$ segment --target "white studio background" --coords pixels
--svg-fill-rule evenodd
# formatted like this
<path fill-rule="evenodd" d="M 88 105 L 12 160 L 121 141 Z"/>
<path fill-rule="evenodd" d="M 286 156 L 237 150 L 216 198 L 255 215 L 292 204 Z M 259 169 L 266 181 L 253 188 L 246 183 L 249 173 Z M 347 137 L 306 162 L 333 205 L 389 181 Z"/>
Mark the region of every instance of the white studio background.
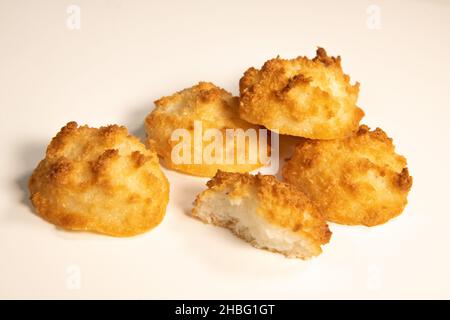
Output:
<path fill-rule="evenodd" d="M 0 163 L 0 298 L 255 298 L 450 298 L 449 211 L 450 115 L 449 97 L 450 2 L 442 0 L 380 1 L 222 1 L 131 1 L 105 0 L 49 1 L 0 0 L 0 136 L 2 149 Z M 46 146 L 59 129 L 69 121 L 97 126 L 115 123 L 126 125 L 132 133 L 143 136 L 143 119 L 152 109 L 154 100 L 202 81 L 211 81 L 237 95 L 239 78 L 249 66 L 259 67 L 264 61 L 277 55 L 288 58 L 304 55 L 313 56 L 317 45 L 325 47 L 330 55 L 342 55 L 344 71 L 361 84 L 359 104 L 367 113 L 362 122 L 372 127 L 380 126 L 393 138 L 399 152 L 406 156 L 414 182 L 407 207 L 402 215 L 383 226 L 368 228 L 330 225 L 334 235 L 321 256 L 306 262 L 255 249 L 233 236 L 226 230 L 202 224 L 186 215 L 196 194 L 202 190 L 207 179 L 192 177 L 165 170 L 171 184 L 170 201 L 165 219 L 159 227 L 141 236 L 127 239 L 61 231 L 33 214 L 27 199 L 27 178 L 44 154 Z"/>

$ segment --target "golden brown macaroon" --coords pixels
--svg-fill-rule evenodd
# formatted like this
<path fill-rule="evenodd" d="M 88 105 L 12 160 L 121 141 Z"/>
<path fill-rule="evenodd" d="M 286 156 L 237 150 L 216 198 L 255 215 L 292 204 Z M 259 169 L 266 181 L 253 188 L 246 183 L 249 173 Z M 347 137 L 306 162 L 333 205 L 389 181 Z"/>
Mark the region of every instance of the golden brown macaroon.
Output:
<path fill-rule="evenodd" d="M 29 182 L 32 203 L 40 216 L 52 223 L 65 229 L 89 231 L 116 236 L 132 236 L 150 230 L 162 221 L 169 198 L 169 183 L 160 168 L 156 153 L 148 149 L 136 137 L 129 135 L 125 127 L 114 125 L 98 128 L 91 128 L 87 126 L 78 126 L 76 122 L 69 122 L 52 140 L 46 151 L 46 155 L 34 171 Z"/>
<path fill-rule="evenodd" d="M 329 221 L 350 225 L 361 225 L 372 226 L 382 224 L 401 213 L 407 203 L 407 196 L 412 184 L 412 178 L 409 174 L 405 158 L 395 153 L 395 149 L 391 139 L 380 128 L 370 131 L 369 127 L 362 125 L 354 135 L 346 139 L 325 141 L 304 139 L 297 147 L 292 157 L 283 168 L 283 176 L 286 181 L 296 186 L 312 200 Z"/>
<path fill-rule="evenodd" d="M 256 247 L 283 254 L 288 257 L 300 258 L 304 259 L 318 255 L 322 252 L 321 245 L 328 243 L 331 235 L 325 220 L 308 198 L 294 186 L 278 181 L 274 176 L 233 173 L 228 173 L 219 171 L 214 178 L 207 183 L 208 189 L 198 195 L 191 214 L 206 223 L 210 223 L 230 229 L 236 235 Z"/>
<path fill-rule="evenodd" d="M 145 121 L 145 126 L 149 143 L 153 145 L 167 167 L 182 172 L 198 176 L 212 177 L 218 170 L 238 172 L 247 172 L 261 167 L 265 161 L 258 155 L 258 146 L 260 139 L 260 126 L 253 125 L 239 118 L 238 109 L 238 98 L 233 96 L 228 92 L 208 82 L 201 82 L 192 87 L 155 101 L 156 108 L 148 115 Z M 241 133 L 249 133 L 249 137 L 254 132 L 252 144 L 248 138 L 241 139 L 235 138 L 229 138 L 230 144 L 226 143 L 226 130 L 242 129 Z M 218 129 L 219 138 L 206 137 L 208 129 Z M 187 136 L 172 136 L 178 129 L 185 129 Z M 214 141 L 221 141 L 222 145 L 215 150 L 212 146 Z M 266 144 L 267 152 L 261 149 L 262 154 L 269 154 L 271 148 Z M 201 140 L 196 139 L 194 134 L 195 129 Z M 188 146 L 185 150 L 181 147 L 184 143 Z M 195 141 L 201 141 L 201 144 L 195 145 Z"/>
<path fill-rule="evenodd" d="M 351 86 L 349 76 L 342 72 L 340 57 L 329 57 L 323 48 L 318 48 L 316 57 L 312 60 L 305 57 L 299 57 L 289 60 L 278 58 L 267 61 L 260 70 L 249 68 L 240 81 L 240 117 L 252 123 L 262 125 L 279 133 L 315 139 L 333 139 L 346 137 L 358 129 L 359 122 L 365 113 L 356 105 L 359 89 L 359 82 Z"/>

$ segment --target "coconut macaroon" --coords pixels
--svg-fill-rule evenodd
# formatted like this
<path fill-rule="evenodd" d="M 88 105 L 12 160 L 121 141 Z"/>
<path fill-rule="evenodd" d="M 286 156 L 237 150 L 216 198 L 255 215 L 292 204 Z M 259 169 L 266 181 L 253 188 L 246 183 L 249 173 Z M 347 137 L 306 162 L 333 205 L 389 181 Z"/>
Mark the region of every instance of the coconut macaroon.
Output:
<path fill-rule="evenodd" d="M 283 168 L 283 176 L 286 181 L 296 186 L 308 196 L 318 207 L 328 220 L 338 223 L 350 225 L 361 225 L 372 226 L 382 224 L 401 213 L 407 203 L 407 196 L 412 184 L 412 178 L 409 174 L 407 167 L 406 159 L 396 153 L 392 140 L 379 128 L 372 131 L 363 124 L 354 135 L 346 139 L 326 141 L 304 139 L 297 147 L 292 157 Z"/>
<path fill-rule="evenodd" d="M 322 253 L 321 245 L 328 243 L 331 234 L 323 217 L 305 195 L 294 186 L 278 181 L 274 176 L 228 173 L 219 171 L 214 178 L 207 183 L 208 189 L 198 195 L 191 214 L 206 223 L 210 223 L 230 229 L 234 234 L 256 247 L 284 254 L 285 256 L 305 259 Z"/>
<path fill-rule="evenodd" d="M 316 57 L 312 60 L 305 57 L 299 57 L 289 60 L 278 58 L 267 61 L 260 70 L 253 68 L 248 69 L 240 81 L 240 117 L 252 123 L 262 125 L 279 133 L 315 139 L 333 139 L 346 137 L 358 129 L 359 122 L 365 113 L 356 104 L 359 91 L 359 83 L 351 85 L 349 76 L 343 73 L 340 57 L 329 57 L 323 48 L 318 48 Z"/>
<path fill-rule="evenodd" d="M 238 98 L 233 96 L 228 92 L 208 82 L 201 82 L 192 87 L 155 101 L 156 108 L 146 117 L 145 126 L 149 143 L 153 145 L 167 167 L 182 172 L 198 176 L 212 177 L 218 170 L 238 172 L 247 172 L 262 166 L 265 161 L 259 154 L 266 155 L 270 153 L 267 136 L 260 135 L 260 126 L 254 125 L 240 119 L 238 112 Z M 231 135 L 227 142 L 227 132 L 230 132 L 236 136 Z"/>
<path fill-rule="evenodd" d="M 31 201 L 39 215 L 50 222 L 65 229 L 89 231 L 116 236 L 132 236 L 150 230 L 162 221 L 169 198 L 169 183 L 160 168 L 156 153 L 148 149 L 136 137 L 129 135 L 125 127 L 114 125 L 98 128 L 91 128 L 87 126 L 78 126 L 76 122 L 69 122 L 53 139 L 47 149 L 45 157 L 33 172 L 29 182 Z"/>

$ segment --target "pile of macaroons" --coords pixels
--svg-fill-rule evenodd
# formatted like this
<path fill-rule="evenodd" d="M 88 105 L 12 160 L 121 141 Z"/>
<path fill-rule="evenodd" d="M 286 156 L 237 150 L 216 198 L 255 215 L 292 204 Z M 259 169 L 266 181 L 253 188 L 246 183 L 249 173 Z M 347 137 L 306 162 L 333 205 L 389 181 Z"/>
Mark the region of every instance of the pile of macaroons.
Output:
<path fill-rule="evenodd" d="M 166 168 L 197 176 L 214 177 L 207 183 L 208 189 L 197 195 L 191 215 L 205 222 L 228 228 L 235 234 L 255 246 L 292 257 L 305 259 L 322 253 L 321 246 L 329 242 L 331 235 L 327 222 L 351 225 L 375 226 L 386 222 L 403 211 L 412 182 L 404 156 L 396 154 L 392 139 L 380 128 L 373 130 L 359 123 L 364 113 L 357 105 L 359 83 L 351 84 L 349 76 L 343 73 L 339 57 L 329 57 L 323 48 L 319 48 L 315 58 L 300 57 L 289 60 L 277 58 L 268 61 L 259 69 L 249 68 L 240 80 L 240 96 L 236 97 L 211 83 L 203 82 L 156 101 L 156 106 L 146 119 L 147 145 L 130 135 L 125 127 L 114 125 L 94 129 L 71 121 L 51 140 L 45 156 L 34 171 L 29 182 L 31 200 L 38 214 L 49 222 L 69 230 L 89 231 L 116 236 L 132 236 L 151 230 L 163 220 L 169 198 L 169 183 L 160 167 L 159 159 Z M 212 151 L 207 143 L 195 144 L 199 123 L 202 131 L 213 129 L 216 134 L 227 136 L 228 130 L 255 130 L 257 140 L 262 139 L 258 129 L 266 128 L 280 134 L 280 138 L 295 148 L 282 169 L 283 183 L 274 176 L 248 173 L 265 165 L 247 139 L 220 144 L 211 154 L 231 154 L 227 161 L 217 162 L 206 161 L 201 155 Z M 185 158 L 188 152 L 197 161 L 174 161 L 174 154 Z M 179 150 L 179 140 L 187 135 L 191 143 Z M 250 163 L 239 161 L 239 153 L 257 160 Z"/>

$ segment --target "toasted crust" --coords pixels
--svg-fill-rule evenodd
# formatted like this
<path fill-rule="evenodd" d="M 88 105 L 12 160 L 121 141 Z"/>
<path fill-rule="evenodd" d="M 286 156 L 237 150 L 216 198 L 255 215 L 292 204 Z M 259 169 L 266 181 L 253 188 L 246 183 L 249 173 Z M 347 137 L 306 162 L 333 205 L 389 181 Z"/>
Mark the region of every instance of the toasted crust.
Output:
<path fill-rule="evenodd" d="M 362 125 L 354 135 L 342 140 L 323 141 L 304 139 L 296 149 L 292 157 L 283 168 L 283 176 L 286 181 L 298 187 L 315 203 L 328 220 L 341 224 L 373 226 L 384 223 L 402 212 L 407 203 L 407 196 L 412 184 L 412 178 L 409 174 L 405 158 L 395 153 L 395 148 L 390 138 L 380 128 L 370 131 L 369 127 Z"/>
<path fill-rule="evenodd" d="M 295 186 L 278 181 L 275 177 L 261 174 L 254 175 L 238 173 L 231 173 L 218 171 L 214 178 L 207 183 L 208 189 L 198 195 L 195 201 L 192 215 L 206 222 L 210 218 L 212 223 L 229 229 L 238 236 L 260 248 L 282 253 L 288 256 L 293 253 L 283 252 L 274 248 L 261 245 L 257 240 L 237 230 L 233 219 L 225 223 L 210 216 L 204 218 L 201 205 L 206 203 L 217 193 L 224 192 L 229 199 L 250 199 L 256 201 L 257 205 L 256 213 L 266 224 L 292 234 L 308 243 L 307 253 L 295 256 L 301 258 L 305 258 L 322 253 L 321 245 L 328 243 L 331 237 L 331 233 L 323 217 L 309 199 Z"/>
<path fill-rule="evenodd" d="M 159 166 L 156 153 L 148 149 L 136 138 L 130 135 L 125 127 L 114 125 L 99 128 L 79 127 L 76 122 L 69 122 L 52 140 L 47 149 L 46 155 L 34 171 L 29 182 L 31 200 L 38 214 L 48 221 L 65 229 L 90 231 L 117 236 L 130 236 L 145 232 L 159 224 L 164 216 L 169 194 L 169 184 Z"/>
<path fill-rule="evenodd" d="M 259 140 L 259 126 L 253 125 L 239 118 L 238 109 L 238 98 L 233 96 L 228 92 L 208 82 L 201 82 L 192 87 L 155 101 L 156 108 L 148 115 L 145 121 L 145 126 L 149 144 L 153 145 L 167 167 L 178 171 L 198 176 L 212 177 L 217 170 L 241 172 L 247 172 L 263 166 L 259 158 L 252 162 L 248 156 L 249 154 L 248 139 L 246 143 L 244 152 L 247 160 L 239 162 L 237 158 L 238 141 L 228 146 L 223 142 L 223 155 L 228 154 L 230 147 L 234 148 L 234 162 L 228 163 L 224 162 L 208 163 L 202 160 L 196 164 L 193 159 L 194 153 L 198 151 L 194 147 L 194 121 L 200 121 L 203 132 L 212 128 L 220 130 L 222 136 L 226 137 L 226 129 L 254 129 Z M 190 135 L 191 145 L 191 163 L 177 163 L 172 160 L 172 150 L 182 141 L 171 141 L 171 135 L 177 129 L 187 129 Z M 204 141 L 202 147 L 202 154 L 208 153 L 207 148 L 210 142 Z"/>
<path fill-rule="evenodd" d="M 311 60 L 306 57 L 300 57 L 290 60 L 277 58 L 267 61 L 260 70 L 251 68 L 246 71 L 240 81 L 240 117 L 252 123 L 262 125 L 279 133 L 315 139 L 334 139 L 348 136 L 358 129 L 359 122 L 365 113 L 356 105 L 359 89 L 359 82 L 351 86 L 349 76 L 343 73 L 339 57 L 329 57 L 323 48 L 318 48 L 316 57 Z"/>

